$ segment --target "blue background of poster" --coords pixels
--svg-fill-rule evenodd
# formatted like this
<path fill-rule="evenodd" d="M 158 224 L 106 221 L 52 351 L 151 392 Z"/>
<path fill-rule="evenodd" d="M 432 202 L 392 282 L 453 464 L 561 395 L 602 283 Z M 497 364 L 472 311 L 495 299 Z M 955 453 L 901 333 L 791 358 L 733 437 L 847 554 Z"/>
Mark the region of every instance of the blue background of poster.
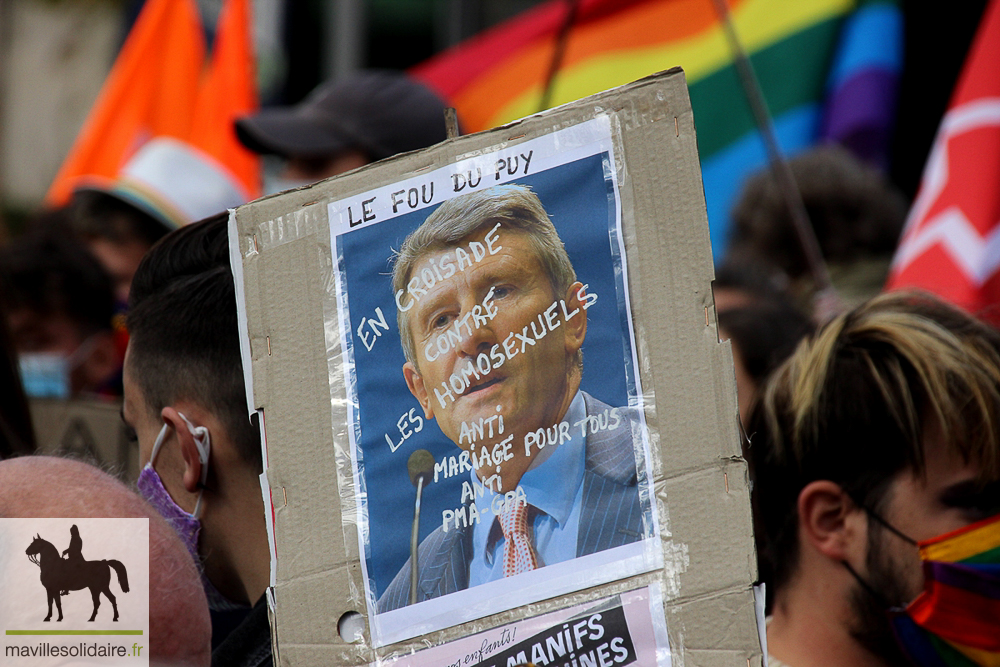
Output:
<path fill-rule="evenodd" d="M 361 433 L 360 446 L 367 499 L 369 538 L 367 553 L 368 576 L 378 598 L 408 558 L 415 492 L 405 467 L 411 452 L 424 447 L 439 461 L 460 451 L 432 421 L 424 421 L 423 430 L 413 434 L 393 453 L 384 436 L 400 442 L 399 419 L 413 407 L 416 415 L 424 416 L 418 402 L 408 391 L 401 371 L 405 358 L 400 345 L 391 283 L 392 253 L 436 209 L 436 205 L 337 236 L 342 284 L 348 295 Z M 512 181 L 530 187 L 538 195 L 564 243 L 579 280 L 589 286 L 587 291 L 599 297 L 588 311 L 588 329 L 583 348 L 584 368 L 581 389 L 613 406 L 629 405 L 629 387 L 634 391 L 631 345 L 623 298 L 618 287 L 622 276 L 612 260 L 615 202 L 611 177 L 605 178 L 606 153 L 582 159 Z M 421 541 L 441 523 L 441 511 L 461 507 L 461 481 L 468 479 L 468 472 L 430 484 L 423 494 L 420 533 Z M 390 328 L 375 340 L 370 325 L 364 325 L 371 351 L 367 350 L 357 333 L 363 318 L 376 317 L 375 308 L 380 307 Z"/>

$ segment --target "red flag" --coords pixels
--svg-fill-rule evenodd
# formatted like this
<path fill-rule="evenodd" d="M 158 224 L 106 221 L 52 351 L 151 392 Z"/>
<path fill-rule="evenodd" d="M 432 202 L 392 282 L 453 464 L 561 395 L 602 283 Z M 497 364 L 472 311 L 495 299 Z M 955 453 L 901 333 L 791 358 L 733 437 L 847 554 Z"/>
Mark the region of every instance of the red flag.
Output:
<path fill-rule="evenodd" d="M 114 178 L 128 159 L 145 141 L 154 136 L 163 135 L 185 138 L 190 133 L 193 108 L 204 60 L 205 44 L 199 16 L 194 0 L 148 0 L 124 45 L 83 127 L 51 186 L 46 198 L 48 205 L 56 206 L 64 204 L 82 177 Z"/>
<path fill-rule="evenodd" d="M 255 77 L 250 0 L 226 0 L 219 19 L 211 62 L 207 73 L 200 86 L 189 143 L 213 158 L 227 169 L 242 186 L 248 199 L 258 198 L 261 193 L 259 157 L 241 145 L 236 136 L 234 122 L 239 117 L 256 111 L 258 106 Z"/>
<path fill-rule="evenodd" d="M 1000 324 L 1000 150 L 1000 0 L 992 0 L 985 12 L 924 170 L 923 180 L 894 259 L 887 289 L 919 288 L 932 292 L 961 307 Z"/>

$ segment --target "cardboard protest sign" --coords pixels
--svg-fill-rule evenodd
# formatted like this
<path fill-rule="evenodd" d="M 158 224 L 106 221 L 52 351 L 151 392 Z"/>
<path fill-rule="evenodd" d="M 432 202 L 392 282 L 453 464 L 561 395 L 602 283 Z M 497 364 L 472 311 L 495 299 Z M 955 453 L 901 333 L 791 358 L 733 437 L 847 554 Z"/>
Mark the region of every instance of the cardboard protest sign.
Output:
<path fill-rule="evenodd" d="M 742 664 L 759 658 L 751 587 L 755 571 L 745 464 L 739 456 L 732 362 L 728 346 L 718 342 L 711 299 L 712 268 L 691 115 L 682 73 L 674 71 L 497 129 L 379 163 L 321 184 L 245 205 L 231 215 L 231 246 L 240 302 L 249 405 L 263 414 L 265 473 L 263 481 L 273 553 L 271 597 L 277 657 L 286 664 L 353 664 L 398 661 L 418 647 L 437 646 L 412 664 L 517 664 L 521 650 L 510 634 L 545 635 L 540 664 L 665 664 L 696 656 L 698 664 Z M 364 628 L 355 644 L 337 634 L 348 613 L 360 614 Z M 569 628 L 589 613 L 598 613 L 591 646 Z M 474 634 L 492 649 L 462 654 Z M 615 621 L 615 644 L 599 642 Z"/>
<path fill-rule="evenodd" d="M 59 400 L 55 399 L 31 399 L 29 405 L 38 451 L 42 453 L 68 455 L 95 463 L 127 482 L 132 482 L 138 477 L 138 443 L 129 433 L 120 416 L 121 401 L 90 399 Z"/>

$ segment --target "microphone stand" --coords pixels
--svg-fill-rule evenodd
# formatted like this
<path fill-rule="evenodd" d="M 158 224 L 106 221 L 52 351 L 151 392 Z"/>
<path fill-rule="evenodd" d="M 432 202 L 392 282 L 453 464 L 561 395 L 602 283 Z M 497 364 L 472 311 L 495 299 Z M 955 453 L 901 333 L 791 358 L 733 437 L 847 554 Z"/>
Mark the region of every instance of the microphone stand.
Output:
<path fill-rule="evenodd" d="M 411 534 L 410 555 L 411 570 L 410 575 L 410 591 L 409 604 L 415 604 L 417 600 L 418 572 L 419 572 L 418 559 L 419 523 L 422 493 L 425 476 L 426 475 L 422 474 L 417 477 L 415 508 Z"/>

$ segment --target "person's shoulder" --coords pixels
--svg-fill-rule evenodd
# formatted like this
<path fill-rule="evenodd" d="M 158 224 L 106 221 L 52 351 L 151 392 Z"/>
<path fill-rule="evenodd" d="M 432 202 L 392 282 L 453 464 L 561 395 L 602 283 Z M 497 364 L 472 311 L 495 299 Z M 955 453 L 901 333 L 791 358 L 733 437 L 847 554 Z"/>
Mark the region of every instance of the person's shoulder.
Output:
<path fill-rule="evenodd" d="M 459 563 L 451 567 L 455 560 L 466 561 L 470 558 L 468 552 L 471 547 L 468 538 L 472 532 L 470 528 L 463 528 L 445 531 L 440 525 L 422 541 L 418 548 L 418 579 L 423 588 L 434 587 L 432 583 L 444 577 L 450 569 L 459 569 L 467 573 L 467 563 Z M 377 605 L 380 613 L 407 606 L 409 601 L 411 560 L 407 560 L 379 598 Z"/>
<path fill-rule="evenodd" d="M 212 651 L 211 667 L 271 667 L 273 663 L 270 624 L 265 596 L 261 596 L 242 623 L 238 626 Z"/>
<path fill-rule="evenodd" d="M 587 417 L 596 417 L 601 418 L 606 414 L 615 426 L 608 430 L 620 430 L 624 428 L 630 428 L 632 423 L 636 423 L 640 421 L 640 413 L 639 409 L 627 406 L 612 406 L 596 398 L 585 391 L 581 391 L 586 408 Z"/>
<path fill-rule="evenodd" d="M 587 469 L 598 475 L 609 479 L 619 484 L 633 485 L 637 482 L 636 443 L 641 437 L 640 432 L 642 427 L 638 409 L 628 407 L 613 407 L 582 391 L 588 419 L 586 449 Z"/>

